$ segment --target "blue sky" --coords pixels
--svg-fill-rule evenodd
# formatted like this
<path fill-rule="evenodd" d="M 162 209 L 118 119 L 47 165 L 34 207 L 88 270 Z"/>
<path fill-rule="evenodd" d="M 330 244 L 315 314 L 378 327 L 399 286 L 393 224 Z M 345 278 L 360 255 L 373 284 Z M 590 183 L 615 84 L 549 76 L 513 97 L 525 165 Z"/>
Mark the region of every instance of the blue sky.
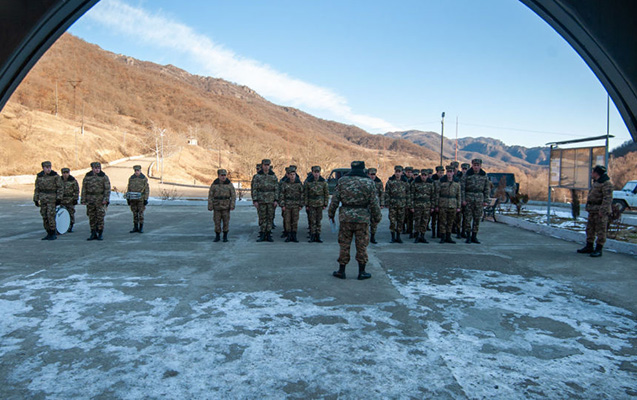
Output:
<path fill-rule="evenodd" d="M 72 27 L 70 32 L 107 50 L 162 64 L 171 64 L 195 74 L 217 77 L 248 86 L 276 104 L 294 106 L 319 117 L 359 126 L 371 133 L 415 129 L 440 132 L 440 113 L 446 111 L 445 137 L 455 137 L 457 117 L 459 137 L 487 136 L 497 138 L 510 145 L 541 146 L 548 142 L 606 134 L 606 92 L 592 72 L 570 46 L 540 18 L 517 0 L 378 1 L 374 0 L 242 0 L 237 1 L 102 0 Z M 624 124 L 611 101 L 610 126 L 612 148 L 631 138 Z"/>

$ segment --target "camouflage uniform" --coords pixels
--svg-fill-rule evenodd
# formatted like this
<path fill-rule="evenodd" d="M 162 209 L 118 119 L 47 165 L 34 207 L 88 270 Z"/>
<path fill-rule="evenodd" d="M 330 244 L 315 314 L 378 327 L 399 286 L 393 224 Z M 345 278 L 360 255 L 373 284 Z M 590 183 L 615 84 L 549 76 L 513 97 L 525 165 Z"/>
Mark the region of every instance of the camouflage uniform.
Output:
<path fill-rule="evenodd" d="M 401 231 L 406 233 L 413 237 L 414 219 L 414 212 L 411 211 L 412 207 L 407 206 L 405 209 L 404 219 Z M 404 171 L 405 171 L 405 177 L 410 187 L 415 178 L 413 175 L 413 167 L 407 166 Z M 410 177 L 408 173 L 412 174 Z"/>
<path fill-rule="evenodd" d="M 380 206 L 384 208 L 384 189 L 382 181 L 376 176 L 373 181 L 375 185 L 376 189 L 376 194 L 379 200 Z M 372 236 L 376 235 L 378 223 L 372 221 L 370 224 L 370 232 Z M 369 174 L 373 170 L 376 174 L 376 169 L 371 167 L 368 171 Z"/>
<path fill-rule="evenodd" d="M 350 250 L 352 239 L 356 237 L 356 259 L 359 264 L 359 279 L 366 279 L 372 276 L 365 272 L 365 266 L 368 260 L 367 247 L 369 240 L 369 220 L 379 222 L 381 218 L 381 212 L 374 182 L 364 173 L 364 162 L 353 162 L 351 171 L 340 179 L 331 200 L 328 211 L 329 218 L 333 220 L 341 202 L 343 204 L 339 213 L 339 221 L 340 225 L 338 239 L 340 250 L 338 259 L 339 271 L 333 273 L 335 277 L 345 279 L 345 267 L 350 259 Z"/>
<path fill-rule="evenodd" d="M 316 238 L 320 237 L 321 229 L 321 222 L 323 214 L 323 210 L 328 206 L 329 200 L 329 193 L 327 181 L 320 175 L 317 181 L 311 173 L 304 186 L 304 199 L 309 218 L 310 235 L 316 235 L 311 239 L 317 242 Z M 313 166 L 312 170 L 320 173 L 320 167 Z"/>
<path fill-rule="evenodd" d="M 431 214 L 430 218 L 431 222 L 432 238 L 440 237 L 440 231 L 439 210 L 435 210 Z M 431 179 L 434 181 L 434 185 L 437 189 L 439 185 L 439 181 L 442 176 L 444 176 L 444 167 L 438 165 L 435 169 L 436 173 L 432 175 Z"/>
<path fill-rule="evenodd" d="M 251 187 L 251 194 L 253 202 L 258 202 L 258 212 L 260 233 L 265 234 L 270 234 L 272 229 L 272 223 L 274 216 L 274 203 L 278 201 L 279 195 L 279 187 L 278 180 L 274 172 L 270 169 L 266 175 L 262 169 L 253 177 Z"/>
<path fill-rule="evenodd" d="M 409 185 L 407 180 L 403 175 L 399 181 L 394 174 L 386 183 L 384 196 L 385 196 L 384 204 L 389 208 L 390 232 L 400 234 L 403 226 L 406 208 L 411 208 L 411 203 Z"/>
<path fill-rule="evenodd" d="M 288 233 L 287 242 L 292 241 L 297 241 L 296 235 L 298 230 L 299 212 L 304 203 L 304 190 L 303 185 L 299 177 L 295 173 L 294 178 L 294 183 L 289 180 L 282 182 L 279 197 L 280 201 L 279 203 L 280 207 L 285 208 L 284 213 L 284 228 Z M 289 174 L 296 172 L 296 168 L 289 167 Z"/>
<path fill-rule="evenodd" d="M 70 174 L 66 179 L 62 176 L 61 180 L 63 187 L 63 197 L 61 205 L 65 207 L 69 213 L 70 219 L 70 226 L 67 232 L 72 232 L 72 229 L 75 223 L 75 207 L 78 203 L 79 197 L 79 185 L 76 179 Z M 62 168 L 62 173 L 71 171 L 67 168 Z"/>
<path fill-rule="evenodd" d="M 214 229 L 217 236 L 215 241 L 219 241 L 219 235 L 222 231 L 223 227 L 224 237 L 224 241 L 227 241 L 227 234 L 229 230 L 230 212 L 235 209 L 236 199 L 236 191 L 229 178 L 228 178 L 223 182 L 218 178 L 214 180 L 209 189 L 208 200 L 208 210 L 213 212 Z M 218 170 L 218 175 L 226 175 L 227 171 L 223 169 Z"/>
<path fill-rule="evenodd" d="M 43 220 L 43 225 L 48 235 L 44 239 L 53 239 L 56 235 L 56 206 L 61 203 L 63 196 L 63 188 L 60 176 L 52 169 L 48 175 L 43 171 L 39 172 L 36 176 L 33 200 L 40 209 L 40 213 Z M 51 162 L 43 162 L 42 167 L 51 166 Z"/>
<path fill-rule="evenodd" d="M 144 215 L 145 208 L 148 203 L 149 193 L 149 183 L 147 177 L 142 173 L 139 176 L 134 174 L 128 179 L 127 196 L 127 202 L 133 214 L 134 229 L 130 233 L 137 232 L 143 233 Z M 140 193 L 140 198 L 136 199 L 129 199 L 128 196 L 132 193 Z M 134 170 L 141 170 L 141 166 L 138 165 L 134 166 Z"/>
<path fill-rule="evenodd" d="M 442 241 L 452 242 L 450 237 L 457 210 L 460 208 L 461 202 L 461 190 L 459 182 L 454 178 L 448 179 L 447 174 L 440 179 L 436 190 L 437 196 L 437 201 L 436 203 L 439 210 L 440 226 L 440 233 L 442 236 Z"/>
<path fill-rule="evenodd" d="M 604 167 L 600 167 L 602 172 L 597 180 L 594 180 L 588 195 L 586 206 L 586 210 L 588 215 L 586 230 L 586 243 L 592 247 L 594 241 L 601 256 L 601 248 L 605 245 L 609 218 L 611 211 L 613 186 L 608 175 L 607 175 Z"/>
<path fill-rule="evenodd" d="M 435 202 L 435 190 L 434 181 L 429 178 L 425 178 L 422 176 L 418 176 L 411 185 L 410 187 L 414 210 L 414 228 L 416 232 L 417 242 L 427 242 L 424 238 L 430 214 Z"/>
<path fill-rule="evenodd" d="M 489 196 L 489 180 L 485 171 L 481 169 L 476 174 L 472 168 L 468 170 L 461 180 L 461 198 L 463 203 L 466 202 L 464 209 L 465 216 L 463 230 L 467 233 L 472 232 L 471 236 L 474 240 L 479 230 L 479 226 L 482 215 L 484 204 L 487 200 Z M 468 238 L 467 242 L 471 242 L 471 238 Z"/>
<path fill-rule="evenodd" d="M 92 232 L 92 237 L 96 234 L 102 234 L 104 227 L 104 220 L 107 207 L 110 201 L 110 196 L 111 188 L 110 181 L 107 175 L 102 170 L 97 174 L 90 170 L 83 179 L 81 194 L 81 204 L 86 205 L 87 215 L 89 219 L 90 228 Z M 97 163 L 93 163 L 90 165 L 99 165 L 101 169 L 101 164 Z"/>

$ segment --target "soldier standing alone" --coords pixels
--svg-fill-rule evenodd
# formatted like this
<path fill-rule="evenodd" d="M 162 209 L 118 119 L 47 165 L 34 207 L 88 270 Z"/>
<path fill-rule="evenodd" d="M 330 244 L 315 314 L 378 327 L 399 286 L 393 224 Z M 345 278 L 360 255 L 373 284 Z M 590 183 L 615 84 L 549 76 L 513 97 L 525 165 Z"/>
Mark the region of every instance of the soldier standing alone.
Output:
<path fill-rule="evenodd" d="M 209 189 L 208 202 L 208 210 L 213 212 L 213 219 L 215 227 L 215 237 L 214 242 L 219 242 L 222 229 L 222 221 L 223 223 L 223 242 L 227 242 L 229 228 L 230 212 L 235 209 L 236 199 L 236 192 L 233 185 L 227 177 L 227 171 L 224 169 L 217 170 L 218 178 L 214 180 Z"/>
<path fill-rule="evenodd" d="M 605 243 L 608 226 L 608 220 L 612 210 L 612 204 L 613 186 L 604 166 L 598 165 L 592 170 L 593 183 L 587 197 L 586 209 L 588 216 L 586 230 L 586 246 L 576 251 L 579 253 L 590 254 L 591 257 L 601 257 L 603 247 Z M 593 250 L 593 244 L 597 237 L 595 248 Z"/>
<path fill-rule="evenodd" d="M 63 196 L 63 188 L 60 176 L 56 172 L 52 170 L 52 166 L 50 161 L 45 161 L 41 163 L 42 171 L 38 173 L 36 179 L 33 199 L 35 206 L 40 208 L 40 213 L 43 219 L 43 226 L 48 234 L 41 240 L 57 240 L 56 223 L 55 219 L 56 213 L 56 206 L 61 204 Z"/>
<path fill-rule="evenodd" d="M 461 181 L 461 197 L 465 215 L 464 219 L 463 230 L 467 236 L 466 243 L 480 243 L 477 239 L 477 235 L 482 214 L 484 208 L 487 204 L 486 200 L 489 195 L 489 180 L 485 171 L 481 169 L 482 163 L 482 159 L 474 159 L 472 162 L 472 168 L 466 172 Z M 471 230 L 471 235 L 468 234 Z"/>
<path fill-rule="evenodd" d="M 269 159 L 262 159 L 261 170 L 252 178 L 251 193 L 253 204 L 257 209 L 260 229 L 260 235 L 257 242 L 262 242 L 264 241 L 273 242 L 271 233 L 272 229 L 275 208 L 279 197 L 279 187 L 278 180 L 274 172 L 270 170 L 271 162 Z"/>
<path fill-rule="evenodd" d="M 73 232 L 73 228 L 75 220 L 75 207 L 78 203 L 79 197 L 79 185 L 77 181 L 70 173 L 70 168 L 61 168 L 62 175 L 63 197 L 61 205 L 65 207 L 69 213 L 70 219 L 70 224 L 67 233 Z"/>
<path fill-rule="evenodd" d="M 398 165 L 394 167 L 395 174 L 388 179 L 385 188 L 385 199 L 384 203 L 389 209 L 389 214 L 391 238 L 391 243 L 403 243 L 400 237 L 401 230 L 403 226 L 406 208 L 411 208 L 409 184 L 403 174 L 403 170 L 402 166 Z"/>
<path fill-rule="evenodd" d="M 361 161 L 353 161 L 351 165 L 351 171 L 340 179 L 333 195 L 328 211 L 329 219 L 334 222 L 335 214 L 342 202 L 342 206 L 339 212 L 339 226 L 338 240 L 340 248 L 338 261 L 340 270 L 333 272 L 333 276 L 342 279 L 346 279 L 345 269 L 350 259 L 350 249 L 352 240 L 355 236 L 356 254 L 355 258 L 358 262 L 359 268 L 358 280 L 370 279 L 372 275 L 364 271 L 368 262 L 367 247 L 369 240 L 369 226 L 370 220 L 378 223 L 382 217 L 374 183 L 370 180 L 365 172 L 365 163 Z"/>
<path fill-rule="evenodd" d="M 446 166 L 447 174 L 440 179 L 436 190 L 437 194 L 437 207 L 439 212 L 441 243 L 450 243 L 455 244 L 456 242 L 451 239 L 451 233 L 456 214 L 460 211 L 461 199 L 461 190 L 460 185 L 454 176 L 454 170 L 453 166 Z"/>
<path fill-rule="evenodd" d="M 110 193 L 111 189 L 109 177 L 102 171 L 100 162 L 94 162 L 90 164 L 92 170 L 86 174 L 83 180 L 81 195 L 81 204 L 85 205 L 91 231 L 91 236 L 86 240 L 103 240 L 102 236 L 104 227 L 104 220 L 107 207 L 110 201 Z"/>
<path fill-rule="evenodd" d="M 145 208 L 148 203 L 149 193 L 149 185 L 147 177 L 141 172 L 141 166 L 136 164 L 133 168 L 135 173 L 129 178 L 126 196 L 127 198 L 127 202 L 133 214 L 133 218 L 134 226 L 130 233 L 134 233 L 136 232 L 143 233 L 144 217 Z"/>
<path fill-rule="evenodd" d="M 377 168 L 369 168 L 367 173 L 370 179 L 372 179 L 376 187 L 376 192 L 379 202 L 381 209 L 384 205 L 384 191 L 383 184 L 381 180 L 377 175 Z M 377 244 L 375 237 L 377 230 L 378 223 L 371 220 L 370 225 L 370 243 Z"/>
<path fill-rule="evenodd" d="M 320 175 L 321 170 L 321 166 L 312 166 L 311 172 L 306 181 L 304 187 L 304 195 L 306 210 L 308 214 L 309 227 L 310 231 L 310 238 L 309 242 L 315 242 L 322 243 L 321 236 L 321 224 L 323 213 L 329 202 L 329 193 L 327 181 Z"/>

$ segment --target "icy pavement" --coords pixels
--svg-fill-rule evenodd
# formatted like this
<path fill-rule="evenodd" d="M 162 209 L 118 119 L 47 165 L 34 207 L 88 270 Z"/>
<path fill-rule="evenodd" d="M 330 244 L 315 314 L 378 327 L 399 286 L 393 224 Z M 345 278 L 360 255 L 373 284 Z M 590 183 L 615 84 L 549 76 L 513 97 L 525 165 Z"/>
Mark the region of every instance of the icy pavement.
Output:
<path fill-rule="evenodd" d="M 637 337 L 634 257 L 610 254 L 599 260 L 574 255 L 575 245 L 496 224 L 483 224 L 482 245 L 387 244 L 386 217 L 379 229 L 380 244 L 372 247 L 369 270 L 374 276 L 370 281 L 357 282 L 354 263 L 349 265 L 347 281 L 331 278 L 339 247 L 324 218 L 324 244 L 286 243 L 277 237 L 275 244 L 256 243 L 256 213 L 249 207 L 241 207 L 232 213 L 230 243 L 212 243 L 211 214 L 199 206 L 148 207 L 145 234 L 129 234 L 131 216 L 126 207 L 109 207 L 104 242 L 87 242 L 85 215 L 78 211 L 78 232 L 60 237 L 56 242 L 41 242 L 41 222 L 37 209 L 2 202 L 0 278 L 0 392 L 1 399 L 46 398 L 167 398 L 186 399 L 215 398 L 480 399 L 621 399 L 637 397 Z M 306 232 L 303 217 L 300 232 Z"/>

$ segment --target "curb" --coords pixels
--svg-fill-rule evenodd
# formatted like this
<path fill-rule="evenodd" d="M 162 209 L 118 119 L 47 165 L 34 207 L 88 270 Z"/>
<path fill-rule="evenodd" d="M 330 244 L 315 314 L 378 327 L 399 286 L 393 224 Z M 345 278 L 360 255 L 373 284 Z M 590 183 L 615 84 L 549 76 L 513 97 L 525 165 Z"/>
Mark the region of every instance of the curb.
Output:
<path fill-rule="evenodd" d="M 586 234 L 583 232 L 579 232 L 538 224 L 520 219 L 503 215 L 498 215 L 497 220 L 510 226 L 516 227 L 531 231 L 542 235 L 549 236 L 563 240 L 580 243 L 584 243 L 586 239 Z M 603 249 L 623 254 L 633 255 L 637 255 L 637 244 L 628 243 L 611 239 L 607 239 Z"/>

